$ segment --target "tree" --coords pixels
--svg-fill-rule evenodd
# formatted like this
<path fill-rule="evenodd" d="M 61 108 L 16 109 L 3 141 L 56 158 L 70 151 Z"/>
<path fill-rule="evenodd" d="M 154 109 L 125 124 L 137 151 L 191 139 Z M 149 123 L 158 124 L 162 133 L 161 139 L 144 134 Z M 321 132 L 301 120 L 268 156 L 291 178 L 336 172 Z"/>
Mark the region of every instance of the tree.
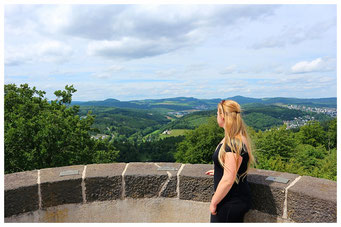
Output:
<path fill-rule="evenodd" d="M 325 147 L 329 150 L 337 147 L 337 118 L 335 118 L 328 122 L 328 125 L 327 138 L 326 140 Z"/>
<path fill-rule="evenodd" d="M 309 144 L 315 147 L 319 146 L 320 145 L 324 145 L 326 140 L 326 134 L 322 127 L 318 121 L 309 121 L 307 124 L 301 127 L 299 132 L 298 134 L 298 138 L 299 138 L 301 143 L 304 144 Z"/>
<path fill-rule="evenodd" d="M 211 117 L 208 121 L 208 123 L 202 125 L 192 131 L 187 132 L 183 141 L 179 143 L 177 149 L 177 153 L 175 153 L 175 158 L 177 162 L 188 163 L 212 163 L 212 156 L 215 149 L 224 136 L 224 130 L 218 126 L 215 117 Z"/>
<path fill-rule="evenodd" d="M 66 86 L 64 91 L 59 90 L 54 93 L 58 97 L 50 102 L 44 97 L 45 92 L 37 90 L 35 87 L 31 88 L 26 83 L 18 87 L 14 84 L 9 84 L 5 86 L 5 173 L 7 173 L 52 167 L 92 163 L 96 161 L 100 161 L 96 152 L 96 141 L 91 139 L 89 132 L 92 130 L 91 126 L 94 122 L 94 118 L 89 111 L 86 118 L 81 119 L 77 114 L 79 110 L 79 106 L 70 106 L 72 95 L 77 90 L 70 86 Z M 113 147 L 110 147 L 110 152 L 115 153 Z"/>
<path fill-rule="evenodd" d="M 271 158 L 279 156 L 284 160 L 289 160 L 293 156 L 294 150 L 298 143 L 297 139 L 295 138 L 295 134 L 289 130 L 286 130 L 286 124 L 278 128 L 273 128 L 267 131 L 261 132 L 260 130 L 257 134 L 255 141 L 256 146 L 255 155 L 258 163 L 257 167 L 259 168 Z"/>

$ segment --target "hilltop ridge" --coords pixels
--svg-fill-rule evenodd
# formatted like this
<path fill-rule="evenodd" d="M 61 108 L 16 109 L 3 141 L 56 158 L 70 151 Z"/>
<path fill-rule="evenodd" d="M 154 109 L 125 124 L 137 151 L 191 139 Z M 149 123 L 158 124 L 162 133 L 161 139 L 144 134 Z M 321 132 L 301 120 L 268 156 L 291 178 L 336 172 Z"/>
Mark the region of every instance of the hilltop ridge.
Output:
<path fill-rule="evenodd" d="M 217 103 L 223 100 L 219 98 L 211 99 L 199 99 L 192 97 L 173 97 L 175 98 L 152 99 L 136 100 L 126 101 L 122 101 L 115 99 L 111 98 L 101 101 L 73 101 L 71 105 L 90 106 L 119 107 L 122 108 L 150 109 L 158 109 L 158 108 L 171 110 L 178 111 L 192 109 L 208 110 L 216 108 Z M 229 99 L 234 100 L 240 104 L 256 103 L 269 104 L 289 104 L 304 105 L 314 107 L 327 107 L 336 108 L 337 104 L 337 97 L 323 98 L 306 99 L 294 98 L 278 97 L 260 98 L 254 98 L 246 97 L 238 95 L 238 96 L 229 97 L 224 99 Z"/>

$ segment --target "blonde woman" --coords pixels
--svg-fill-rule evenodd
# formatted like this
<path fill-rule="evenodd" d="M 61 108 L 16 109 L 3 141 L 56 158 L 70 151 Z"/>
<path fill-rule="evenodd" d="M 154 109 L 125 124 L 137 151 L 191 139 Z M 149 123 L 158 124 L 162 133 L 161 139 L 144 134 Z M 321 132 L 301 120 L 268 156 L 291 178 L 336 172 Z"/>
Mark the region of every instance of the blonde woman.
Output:
<path fill-rule="evenodd" d="M 218 145 L 213 155 L 214 166 L 214 170 L 210 170 L 205 173 L 208 175 L 214 176 L 214 190 L 215 192 L 212 198 L 210 206 L 211 218 L 210 222 L 243 222 L 244 215 L 251 207 L 251 195 L 249 186 L 247 180 L 247 173 L 250 166 L 254 160 L 251 149 L 250 139 L 246 131 L 246 127 L 242 119 L 240 106 L 237 102 L 230 100 L 223 100 L 218 104 L 217 113 L 217 122 L 220 127 L 224 128 L 225 136 Z"/>

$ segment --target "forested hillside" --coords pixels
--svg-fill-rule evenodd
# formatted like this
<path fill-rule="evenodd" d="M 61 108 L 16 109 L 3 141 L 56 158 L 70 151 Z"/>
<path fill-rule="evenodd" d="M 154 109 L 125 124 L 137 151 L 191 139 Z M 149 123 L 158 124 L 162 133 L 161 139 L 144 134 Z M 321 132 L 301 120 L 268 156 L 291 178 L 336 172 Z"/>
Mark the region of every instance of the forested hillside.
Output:
<path fill-rule="evenodd" d="M 80 116 L 84 115 L 90 110 L 95 117 L 93 127 L 99 129 L 91 134 L 99 133 L 137 139 L 141 141 L 148 138 L 154 140 L 160 138 L 160 134 L 166 130 L 181 129 L 185 129 L 192 130 L 207 122 L 210 116 L 216 116 L 216 110 L 196 111 L 179 118 L 174 117 L 171 121 L 168 117 L 167 119 L 168 114 L 153 110 L 148 110 L 124 108 L 88 106 L 80 106 Z M 245 104 L 241 105 L 243 110 L 242 115 L 246 124 L 256 130 L 266 130 L 275 126 L 279 126 L 283 125 L 283 121 L 290 120 L 297 118 L 308 116 L 322 122 L 332 118 L 324 114 L 304 112 L 305 111 L 290 109 L 274 105 L 258 104 Z"/>
<path fill-rule="evenodd" d="M 124 108 L 100 106 L 83 106 L 71 105 L 72 95 L 77 90 L 70 86 L 66 86 L 64 90 L 55 91 L 56 99 L 49 101 L 44 97 L 45 92 L 31 88 L 26 84 L 18 87 L 14 84 L 7 84 L 5 88 L 5 173 L 9 173 L 44 168 L 70 165 L 100 163 L 142 161 L 155 162 L 212 163 L 212 155 L 216 146 L 223 137 L 223 130 L 218 127 L 216 120 L 216 109 L 201 111 L 188 111 L 183 117 L 176 117 L 163 109 Z M 324 114 L 286 108 L 278 105 L 259 103 L 242 103 L 242 117 L 248 126 L 248 130 L 253 142 L 253 151 L 257 161 L 254 166 L 257 168 L 275 170 L 336 180 L 337 119 Z M 283 122 L 305 117 L 304 125 L 289 130 Z M 171 105 L 180 101 L 185 102 L 184 98 L 171 100 L 165 100 L 161 103 L 153 99 L 154 105 Z M 108 135 L 103 139 L 97 139 L 91 136 L 100 133 Z M 236 97 L 247 102 L 252 100 L 241 97 Z M 135 105 L 141 105 L 142 101 L 136 101 Z M 198 105 L 195 100 L 185 99 Z"/>
<path fill-rule="evenodd" d="M 131 109 L 125 108 L 105 107 L 101 107 L 81 106 L 79 114 L 84 117 L 90 110 L 95 117 L 93 127 L 98 129 L 97 132 L 110 135 L 116 136 L 123 136 L 128 138 L 132 136 L 140 136 L 140 138 L 158 129 L 163 125 L 171 121 L 165 117 L 167 116 L 162 115 L 159 113 L 151 110 Z M 91 133 L 95 135 L 95 132 Z"/>

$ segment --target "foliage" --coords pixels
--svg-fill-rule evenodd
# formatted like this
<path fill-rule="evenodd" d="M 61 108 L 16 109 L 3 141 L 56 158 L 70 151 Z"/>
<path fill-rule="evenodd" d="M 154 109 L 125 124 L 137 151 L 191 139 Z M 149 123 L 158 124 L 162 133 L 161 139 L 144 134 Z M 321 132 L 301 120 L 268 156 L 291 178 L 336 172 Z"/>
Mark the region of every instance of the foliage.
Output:
<path fill-rule="evenodd" d="M 257 130 L 265 130 L 270 128 L 274 126 L 281 126 L 283 121 L 281 120 L 265 114 L 263 113 L 252 112 L 246 115 L 245 114 L 244 120 L 247 125 L 252 125 L 253 128 Z"/>
<path fill-rule="evenodd" d="M 80 110 L 80 114 L 84 114 L 88 111 L 91 110 L 96 117 L 94 122 L 93 127 L 99 129 L 100 133 L 119 135 L 123 135 L 128 138 L 131 137 L 140 140 L 146 135 L 158 129 L 163 125 L 170 121 L 164 116 L 156 112 L 147 110 L 135 109 L 122 108 L 106 107 L 100 107 L 96 106 L 92 107 L 86 106 L 82 106 Z"/>
<path fill-rule="evenodd" d="M 269 130 L 262 132 L 257 133 L 257 137 L 255 141 L 255 146 L 257 147 L 256 152 L 256 157 L 262 157 L 266 160 L 274 156 L 279 156 L 283 158 L 288 159 L 293 156 L 293 152 L 294 148 L 298 145 L 297 141 L 294 136 L 295 135 L 291 131 L 287 130 L 285 125 L 278 128 L 273 128 Z"/>
<path fill-rule="evenodd" d="M 324 178 L 336 181 L 336 119 L 330 121 L 325 125 L 329 126 L 324 130 L 318 122 L 313 121 L 302 127 L 296 132 L 286 129 L 286 125 L 275 127 L 265 131 L 256 131 L 248 126 L 248 132 L 253 144 L 253 153 L 256 159 L 256 164 L 255 168 L 286 172 Z M 216 146 L 224 136 L 220 129 L 212 117 L 209 123 L 202 125 L 196 129 L 187 133 L 184 140 L 178 146 L 178 150 L 175 156 L 177 162 L 192 163 L 212 163 L 212 156 Z M 326 142 L 326 134 L 331 142 Z"/>
<path fill-rule="evenodd" d="M 114 161 L 118 153 L 111 147 L 102 146 L 101 150 L 106 150 L 111 153 L 108 157 L 104 155 L 99 155 L 100 152 L 95 149 L 100 145 L 90 138 L 91 126 L 95 118 L 89 113 L 82 120 L 77 114 L 79 110 L 79 106 L 70 106 L 72 95 L 77 90 L 70 86 L 66 86 L 64 91 L 59 90 L 55 92 L 57 98 L 49 102 L 44 98 L 45 92 L 37 90 L 35 87 L 31 88 L 26 83 L 18 87 L 14 84 L 7 84 L 5 87 L 5 145 L 5 173 L 9 173 L 51 167 L 64 166 L 97 162 Z"/>
<path fill-rule="evenodd" d="M 142 155 L 141 161 L 148 162 L 175 162 L 174 154 L 176 153 L 176 145 L 181 142 L 184 138 L 184 136 L 176 136 L 172 137 L 169 137 L 165 138 L 155 141 L 150 141 L 144 142 L 139 145 L 139 151 Z"/>
<path fill-rule="evenodd" d="M 175 156 L 177 162 L 188 163 L 212 163 L 212 151 L 214 151 L 216 147 L 224 136 L 224 130 L 218 126 L 215 117 L 211 117 L 207 123 L 200 126 L 194 130 L 190 131 L 185 134 L 185 138 L 178 146 L 178 150 Z"/>
<path fill-rule="evenodd" d="M 212 116 L 215 116 L 216 110 L 212 111 L 213 110 L 209 111 L 202 111 L 194 112 L 190 114 L 188 114 L 178 119 L 167 124 L 160 128 L 161 131 L 173 129 L 194 129 L 198 127 L 203 124 L 207 123 L 208 119 Z"/>
<path fill-rule="evenodd" d="M 26 83 L 18 87 L 14 84 L 7 84 L 5 88 L 5 173 L 61 166 L 96 163 L 129 162 L 139 161 L 152 162 L 212 163 L 212 155 L 217 145 L 224 136 L 224 130 L 217 125 L 216 118 L 216 110 L 195 112 L 171 122 L 163 114 L 150 110 L 109 107 L 82 107 L 71 105 L 72 95 L 77 90 L 70 86 L 66 86 L 64 91 L 55 91 L 56 99 L 48 102 L 44 96 L 46 92 L 30 88 Z M 312 121 L 299 128 L 287 130 L 281 121 L 307 115 L 306 113 L 277 106 L 258 103 L 242 105 L 244 122 L 249 125 L 248 130 L 252 143 L 256 164 L 255 168 L 287 172 L 324 178 L 336 181 L 337 143 L 337 118 L 332 119 L 311 113 L 317 120 L 322 119 L 327 121 Z M 176 129 L 186 131 L 184 136 L 173 136 L 160 139 L 159 134 L 167 129 L 172 130 Z M 100 132 L 111 136 L 106 139 L 91 139 L 91 135 Z M 129 104 L 113 100 L 107 100 L 124 106 Z M 166 100 L 163 106 L 174 104 Z M 172 101 L 182 102 L 181 99 Z M 94 116 L 89 110 L 93 110 Z"/>
<path fill-rule="evenodd" d="M 324 178 L 336 181 L 336 118 L 327 123 L 328 127 L 325 131 L 320 125 L 319 122 L 313 121 L 301 127 L 299 131 L 295 133 L 290 130 L 285 130 L 285 125 L 277 129 L 272 129 L 264 132 L 260 131 L 252 137 L 257 147 L 255 154 L 257 162 L 256 164 L 256 168 L 279 171 Z M 326 141 L 326 135 L 329 137 L 331 142 Z"/>
<path fill-rule="evenodd" d="M 301 127 L 299 133 L 297 134 L 301 144 L 309 144 L 315 147 L 320 145 L 325 144 L 326 139 L 325 132 L 324 132 L 322 127 L 318 121 L 310 121 L 305 125 Z"/>

